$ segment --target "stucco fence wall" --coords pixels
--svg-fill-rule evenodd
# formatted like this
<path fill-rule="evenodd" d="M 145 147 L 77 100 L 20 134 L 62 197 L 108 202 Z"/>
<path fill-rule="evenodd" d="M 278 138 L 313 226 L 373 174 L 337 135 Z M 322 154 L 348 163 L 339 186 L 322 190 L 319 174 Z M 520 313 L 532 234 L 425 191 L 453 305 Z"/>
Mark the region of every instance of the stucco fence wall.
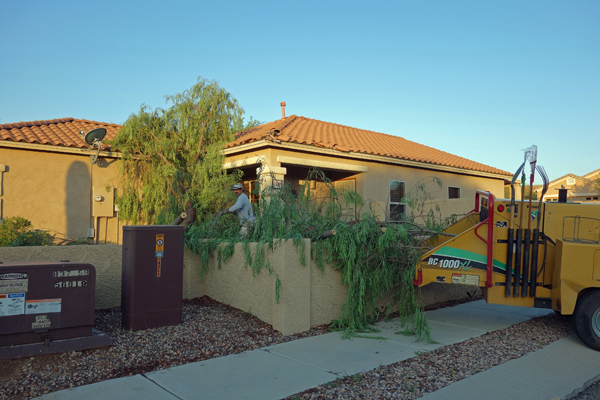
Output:
<path fill-rule="evenodd" d="M 306 331 L 312 327 L 330 322 L 338 316 L 347 294 L 347 286 L 341 283 L 341 273 L 328 266 L 322 271 L 310 257 L 311 241 L 305 240 L 304 249 L 295 246 L 292 241 L 283 242 L 267 253 L 272 273 L 264 270 L 254 277 L 251 268 L 246 268 L 241 244 L 236 244 L 233 256 L 218 268 L 216 257 L 211 257 L 208 269 L 201 281 L 199 277 L 200 257 L 186 250 L 184 256 L 183 299 L 191 299 L 206 295 L 221 302 L 251 313 L 286 335 Z M 0 247 L 0 262 L 66 261 L 92 264 L 96 270 L 96 286 L 95 307 L 99 309 L 118 307 L 121 303 L 121 279 L 122 245 L 84 245 L 78 246 L 20 247 Z M 425 305 L 464 298 L 479 290 L 471 286 L 431 284 L 421 289 Z M 276 277 L 281 281 L 279 302 L 275 301 Z M 300 264 L 300 251 L 304 251 L 305 267 Z M 253 245 L 250 250 L 255 251 L 257 245 Z"/>

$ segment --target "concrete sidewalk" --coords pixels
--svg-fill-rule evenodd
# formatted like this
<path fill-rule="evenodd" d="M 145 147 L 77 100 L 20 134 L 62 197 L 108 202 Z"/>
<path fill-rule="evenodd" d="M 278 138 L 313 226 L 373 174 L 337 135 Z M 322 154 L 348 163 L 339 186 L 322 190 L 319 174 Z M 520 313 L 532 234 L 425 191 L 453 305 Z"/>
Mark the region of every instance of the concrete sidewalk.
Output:
<path fill-rule="evenodd" d="M 339 377 L 365 371 L 414 357 L 419 353 L 459 342 L 545 314 L 552 311 L 506 306 L 491 305 L 479 301 L 427 312 L 432 338 L 439 343 L 434 345 L 414 342 L 414 338 L 395 334 L 401 328 L 398 321 L 381 322 L 377 325 L 381 332 L 373 335 L 385 337 L 389 340 L 360 339 L 341 340 L 341 333 L 337 332 L 298 340 L 243 353 L 203 361 L 145 374 L 111 380 L 45 395 L 43 400 L 94 399 L 262 399 L 279 399 L 334 380 Z M 423 397 L 428 400 L 439 399 L 544 399 L 563 398 L 582 388 L 600 375 L 600 353 L 589 349 L 572 335 L 533 353 L 490 369 Z"/>

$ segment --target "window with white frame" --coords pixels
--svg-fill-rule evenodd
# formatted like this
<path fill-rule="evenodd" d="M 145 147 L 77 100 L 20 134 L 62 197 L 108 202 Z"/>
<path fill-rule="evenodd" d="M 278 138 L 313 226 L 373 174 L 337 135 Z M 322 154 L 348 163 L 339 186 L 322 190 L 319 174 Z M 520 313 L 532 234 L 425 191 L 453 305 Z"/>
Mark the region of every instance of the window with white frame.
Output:
<path fill-rule="evenodd" d="M 389 220 L 400 220 L 405 211 L 404 197 L 405 195 L 405 182 L 399 181 L 390 181 L 389 192 Z"/>
<path fill-rule="evenodd" d="M 456 187 L 448 187 L 448 198 L 451 199 L 459 199 L 460 197 L 460 188 Z"/>

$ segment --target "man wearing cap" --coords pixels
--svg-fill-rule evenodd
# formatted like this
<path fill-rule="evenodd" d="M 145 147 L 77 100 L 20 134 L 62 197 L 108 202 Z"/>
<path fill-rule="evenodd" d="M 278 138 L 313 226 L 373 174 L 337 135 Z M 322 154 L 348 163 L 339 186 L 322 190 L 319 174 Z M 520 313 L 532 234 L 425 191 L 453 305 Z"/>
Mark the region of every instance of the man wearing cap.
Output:
<path fill-rule="evenodd" d="M 232 189 L 237 197 L 237 201 L 227 210 L 231 213 L 236 212 L 238 217 L 241 229 L 240 230 L 240 235 L 243 236 L 247 235 L 248 231 L 248 227 L 250 223 L 254 222 L 255 219 L 253 213 L 252 207 L 247 195 L 244 192 L 243 187 L 241 183 L 237 183 L 233 185 Z"/>

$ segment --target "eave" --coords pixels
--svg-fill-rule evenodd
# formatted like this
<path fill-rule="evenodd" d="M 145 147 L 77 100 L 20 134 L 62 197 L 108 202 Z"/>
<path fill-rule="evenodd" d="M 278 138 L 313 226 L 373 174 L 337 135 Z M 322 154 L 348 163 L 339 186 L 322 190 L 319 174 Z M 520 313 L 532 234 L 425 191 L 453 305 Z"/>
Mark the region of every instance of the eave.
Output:
<path fill-rule="evenodd" d="M 68 147 L 52 145 L 48 145 L 33 143 L 19 142 L 15 142 L 8 140 L 2 140 L 0 143 L 0 148 L 7 148 L 25 150 L 29 150 L 47 152 L 68 154 L 85 156 L 94 155 L 97 153 L 97 149 Z M 105 158 L 122 158 L 122 154 L 120 152 L 100 151 L 99 156 Z"/>
<path fill-rule="evenodd" d="M 223 150 L 224 156 L 231 156 L 239 153 L 243 153 L 256 150 L 264 147 L 277 148 L 282 150 L 299 151 L 320 155 L 354 159 L 355 160 L 368 161 L 400 166 L 404 166 L 452 173 L 497 179 L 510 182 L 512 177 L 505 175 L 471 170 L 460 168 L 420 162 L 401 159 L 377 155 L 352 152 L 343 152 L 335 149 L 321 148 L 313 146 L 295 143 L 286 143 L 262 139 L 254 142 L 240 145 Z"/>

